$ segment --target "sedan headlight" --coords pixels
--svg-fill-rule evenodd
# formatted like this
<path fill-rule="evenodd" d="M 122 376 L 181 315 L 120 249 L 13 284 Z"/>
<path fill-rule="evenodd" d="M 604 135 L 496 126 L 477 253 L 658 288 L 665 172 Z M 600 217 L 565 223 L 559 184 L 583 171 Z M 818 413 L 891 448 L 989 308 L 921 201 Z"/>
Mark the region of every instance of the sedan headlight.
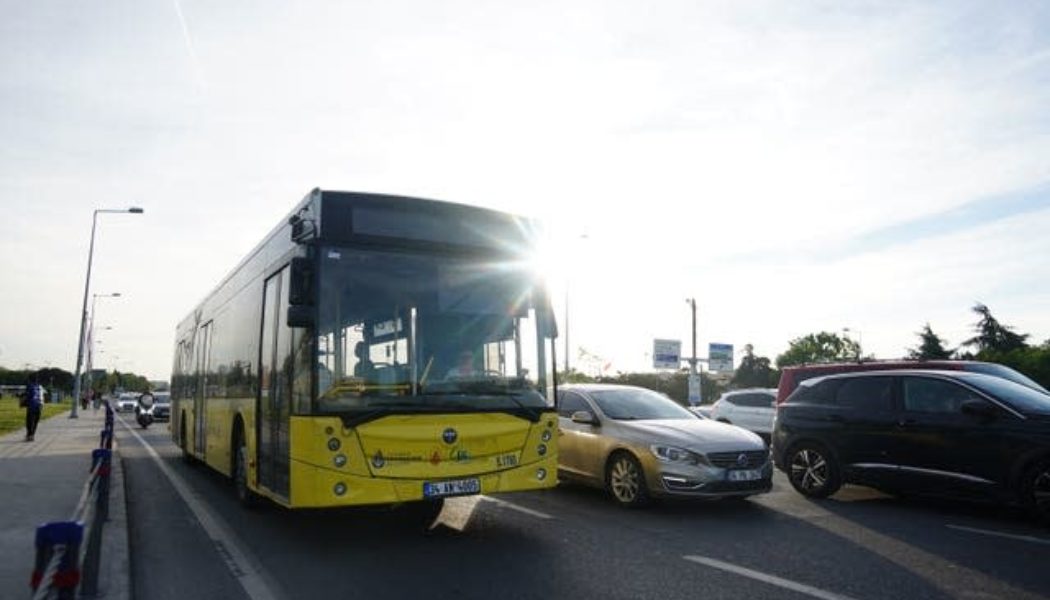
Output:
<path fill-rule="evenodd" d="M 706 458 L 702 455 L 688 450 L 672 446 L 658 445 L 651 445 L 650 450 L 658 460 L 665 462 L 692 465 L 708 465 Z"/>

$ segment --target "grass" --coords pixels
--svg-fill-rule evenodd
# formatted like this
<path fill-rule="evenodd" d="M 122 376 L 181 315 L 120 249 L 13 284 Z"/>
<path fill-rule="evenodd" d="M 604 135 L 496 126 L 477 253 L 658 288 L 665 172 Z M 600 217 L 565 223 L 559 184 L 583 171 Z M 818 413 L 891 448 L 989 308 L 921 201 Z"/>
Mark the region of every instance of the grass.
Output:
<path fill-rule="evenodd" d="M 17 398 L 6 393 L 0 401 L 0 435 L 19 430 L 24 431 L 25 423 L 25 409 L 19 407 Z M 53 403 L 43 405 L 41 420 L 60 414 L 70 409 L 70 404 L 67 402 L 57 404 Z"/>

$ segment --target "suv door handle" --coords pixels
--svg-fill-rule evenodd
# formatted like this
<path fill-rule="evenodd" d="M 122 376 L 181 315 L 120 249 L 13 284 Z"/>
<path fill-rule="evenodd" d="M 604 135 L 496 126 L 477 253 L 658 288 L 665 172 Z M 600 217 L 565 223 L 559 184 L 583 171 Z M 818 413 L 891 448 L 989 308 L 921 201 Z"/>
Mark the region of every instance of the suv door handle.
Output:
<path fill-rule="evenodd" d="M 897 422 L 897 426 L 902 428 L 910 425 L 914 425 L 918 422 L 914 419 L 899 419 Z"/>
<path fill-rule="evenodd" d="M 845 423 L 846 419 L 842 415 L 838 414 L 831 414 L 826 416 L 826 420 L 831 422 L 840 423 Z"/>

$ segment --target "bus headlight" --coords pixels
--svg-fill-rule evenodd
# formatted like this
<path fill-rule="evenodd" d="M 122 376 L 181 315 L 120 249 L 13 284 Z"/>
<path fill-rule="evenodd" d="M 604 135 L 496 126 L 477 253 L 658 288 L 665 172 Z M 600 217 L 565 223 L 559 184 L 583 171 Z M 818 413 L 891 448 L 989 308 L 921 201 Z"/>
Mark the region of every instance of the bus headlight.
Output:
<path fill-rule="evenodd" d="M 539 468 L 536 472 L 536 477 L 538 481 L 542 481 L 546 478 L 547 474 L 546 470 L 543 468 Z"/>
<path fill-rule="evenodd" d="M 333 437 L 328 440 L 327 445 L 328 449 L 334 452 L 340 449 L 341 443 L 338 438 Z"/>
<path fill-rule="evenodd" d="M 347 461 L 347 457 L 343 454 L 338 454 L 333 458 L 333 462 L 335 466 L 340 468 L 346 465 Z"/>
<path fill-rule="evenodd" d="M 347 485 L 343 482 L 339 482 L 334 485 L 333 491 L 336 496 L 343 496 L 347 491 Z"/>
<path fill-rule="evenodd" d="M 552 434 L 550 430 L 544 430 L 541 435 L 541 438 L 543 442 L 548 442 L 552 439 Z"/>
<path fill-rule="evenodd" d="M 537 448 L 537 452 L 540 456 L 544 456 L 547 451 L 547 446 L 543 444 L 539 444 Z"/>

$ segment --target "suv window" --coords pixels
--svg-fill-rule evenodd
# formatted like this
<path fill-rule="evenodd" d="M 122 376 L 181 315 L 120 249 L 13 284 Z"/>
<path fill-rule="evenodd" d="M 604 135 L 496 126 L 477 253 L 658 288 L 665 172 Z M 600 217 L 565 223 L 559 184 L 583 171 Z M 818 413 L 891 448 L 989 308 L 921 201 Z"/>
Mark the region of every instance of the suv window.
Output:
<path fill-rule="evenodd" d="M 854 379 L 846 380 L 839 389 L 835 397 L 835 404 L 843 407 L 858 408 L 867 411 L 890 412 L 893 408 L 893 377 L 862 377 Z"/>
<path fill-rule="evenodd" d="M 561 396 L 558 408 L 559 415 L 566 418 L 570 418 L 574 412 L 581 411 L 591 411 L 585 400 L 577 393 L 570 391 L 560 391 Z"/>
<path fill-rule="evenodd" d="M 903 377 L 903 386 L 904 410 L 910 412 L 956 414 L 961 412 L 961 406 L 964 401 L 974 399 L 982 399 L 977 394 L 957 384 L 942 380 L 919 377 Z"/>
<path fill-rule="evenodd" d="M 772 406 L 775 397 L 766 394 L 758 393 L 742 393 L 729 396 L 726 399 L 735 405 L 745 407 L 768 408 Z"/>

